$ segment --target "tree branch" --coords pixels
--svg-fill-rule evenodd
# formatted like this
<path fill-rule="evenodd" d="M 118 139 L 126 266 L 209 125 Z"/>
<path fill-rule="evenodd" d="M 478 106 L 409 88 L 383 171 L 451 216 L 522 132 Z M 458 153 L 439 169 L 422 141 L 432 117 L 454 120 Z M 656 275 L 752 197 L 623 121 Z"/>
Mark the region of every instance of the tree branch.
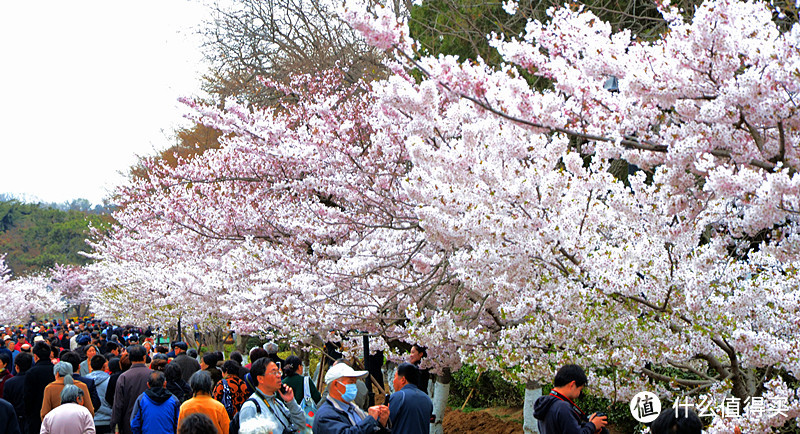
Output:
<path fill-rule="evenodd" d="M 648 376 L 654 379 L 661 381 L 672 383 L 676 383 L 683 386 L 691 387 L 706 386 L 713 385 L 717 380 L 695 380 L 683 379 L 675 377 L 670 377 L 665 375 L 659 374 L 653 371 L 646 368 L 642 368 L 642 372 Z"/>
<path fill-rule="evenodd" d="M 740 108 L 740 122 L 744 124 L 752 137 L 757 147 L 763 156 L 764 146 L 764 140 L 760 133 L 745 119 L 744 114 Z"/>
<path fill-rule="evenodd" d="M 700 353 L 695 356 L 695 358 L 703 360 L 707 363 L 709 367 L 713 369 L 721 375 L 725 379 L 730 377 L 731 375 L 730 371 L 715 357 L 710 354 Z"/>

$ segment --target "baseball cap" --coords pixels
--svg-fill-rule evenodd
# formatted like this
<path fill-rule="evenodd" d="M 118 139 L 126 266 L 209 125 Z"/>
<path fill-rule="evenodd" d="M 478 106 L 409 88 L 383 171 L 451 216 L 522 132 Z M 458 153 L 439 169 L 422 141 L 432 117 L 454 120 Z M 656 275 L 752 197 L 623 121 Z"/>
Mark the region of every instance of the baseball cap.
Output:
<path fill-rule="evenodd" d="M 185 342 L 181 341 L 177 341 L 179 342 L 174 343 L 173 348 L 180 348 L 185 351 L 188 350 L 188 346 Z"/>
<path fill-rule="evenodd" d="M 368 373 L 368 371 L 357 371 L 353 370 L 350 366 L 345 363 L 338 363 L 330 368 L 327 372 L 325 376 L 325 383 L 328 384 L 340 378 L 347 377 L 361 378 L 365 377 Z"/>

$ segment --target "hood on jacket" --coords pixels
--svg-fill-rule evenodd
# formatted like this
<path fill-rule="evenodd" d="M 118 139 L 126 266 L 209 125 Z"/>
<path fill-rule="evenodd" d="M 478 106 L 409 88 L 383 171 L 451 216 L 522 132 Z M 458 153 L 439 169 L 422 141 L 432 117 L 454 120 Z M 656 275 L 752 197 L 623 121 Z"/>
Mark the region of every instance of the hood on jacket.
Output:
<path fill-rule="evenodd" d="M 99 387 L 104 383 L 110 378 L 110 374 L 103 371 L 93 371 L 86 375 L 86 378 L 89 378 L 95 381 L 95 386 Z"/>
<path fill-rule="evenodd" d="M 156 403 L 158 405 L 160 405 L 167 401 L 169 398 L 173 396 L 166 388 L 160 387 L 155 388 L 150 388 L 145 391 L 146 396 Z"/>
<path fill-rule="evenodd" d="M 256 390 L 258 385 L 258 382 L 253 378 L 249 372 L 245 375 L 244 381 L 245 383 L 249 388 L 251 390 Z"/>
<path fill-rule="evenodd" d="M 534 405 L 534 417 L 539 420 L 544 420 L 549 410 L 555 402 L 559 401 L 559 399 L 551 395 L 540 396 L 535 402 Z"/>

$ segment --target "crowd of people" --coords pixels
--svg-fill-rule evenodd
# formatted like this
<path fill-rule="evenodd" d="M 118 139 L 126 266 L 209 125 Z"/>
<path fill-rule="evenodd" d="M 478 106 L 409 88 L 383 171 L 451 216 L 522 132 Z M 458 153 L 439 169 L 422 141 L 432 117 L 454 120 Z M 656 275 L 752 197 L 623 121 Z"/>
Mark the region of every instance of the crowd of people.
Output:
<path fill-rule="evenodd" d="M 168 346 L 157 344 L 151 331 L 132 327 L 122 327 L 95 320 L 34 323 L 24 327 L 0 327 L 3 344 L 0 355 L 0 434 L 31 433 L 71 434 L 76 433 L 219 433 L 311 433 L 330 434 L 387 432 L 404 433 L 428 433 L 434 405 L 427 393 L 428 373 L 418 367 L 426 349 L 418 346 L 413 347 L 408 363 L 399 364 L 393 379 L 394 392 L 382 405 L 370 405 L 366 397 L 365 379 L 370 376 L 370 371 L 354 369 L 345 359 L 333 359 L 324 373 L 324 394 L 307 374 L 299 357 L 293 355 L 284 360 L 278 357 L 278 346 L 273 343 L 253 348 L 246 357 L 233 351 L 226 360 L 221 352 L 207 352 L 201 356 L 185 342 L 175 342 Z"/>
<path fill-rule="evenodd" d="M 370 405 L 365 381 L 373 381 L 382 389 L 383 378 L 376 380 L 369 370 L 356 370 L 332 348 L 326 349 L 326 357 L 332 361 L 324 372 L 324 393 L 305 372 L 301 359 L 294 354 L 282 360 L 274 343 L 251 349 L 246 359 L 240 352 L 232 352 L 226 361 L 221 352 L 208 352 L 199 357 L 197 351 L 180 341 L 167 346 L 156 344 L 151 331 L 91 320 L 83 322 L 47 322 L 26 327 L 0 327 L 3 342 L 0 358 L 0 434 L 36 433 L 70 434 L 79 433 L 165 434 L 185 433 L 215 434 L 247 433 L 303 434 L 429 433 L 434 407 L 428 393 L 428 372 L 418 367 L 426 354 L 426 348 L 416 345 L 411 348 L 407 361 L 397 366 L 392 379 L 393 392 L 381 405 Z M 586 415 L 575 402 L 589 381 L 581 366 L 567 364 L 556 373 L 551 392 L 536 401 L 534 414 L 541 434 L 606 433 L 607 417 L 601 414 Z M 683 413 L 667 410 L 650 426 L 653 434 L 672 433 L 700 434 L 703 426 L 694 411 L 683 409 Z"/>

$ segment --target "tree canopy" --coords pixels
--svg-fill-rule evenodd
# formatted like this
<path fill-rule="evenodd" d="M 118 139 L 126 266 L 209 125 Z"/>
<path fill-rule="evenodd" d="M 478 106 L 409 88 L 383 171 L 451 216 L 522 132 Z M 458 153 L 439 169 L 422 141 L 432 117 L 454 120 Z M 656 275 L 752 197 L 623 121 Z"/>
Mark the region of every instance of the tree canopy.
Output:
<path fill-rule="evenodd" d="M 90 225 L 99 228 L 105 227 L 111 221 L 107 215 L 93 213 L 87 200 L 78 200 L 62 205 L 63 209 L 37 204 L 26 204 L 13 199 L 0 202 L 0 252 L 7 254 L 6 263 L 14 275 L 24 275 L 46 270 L 58 264 L 86 265 L 90 260 L 78 253 L 88 251 L 85 241 L 89 234 Z"/>

